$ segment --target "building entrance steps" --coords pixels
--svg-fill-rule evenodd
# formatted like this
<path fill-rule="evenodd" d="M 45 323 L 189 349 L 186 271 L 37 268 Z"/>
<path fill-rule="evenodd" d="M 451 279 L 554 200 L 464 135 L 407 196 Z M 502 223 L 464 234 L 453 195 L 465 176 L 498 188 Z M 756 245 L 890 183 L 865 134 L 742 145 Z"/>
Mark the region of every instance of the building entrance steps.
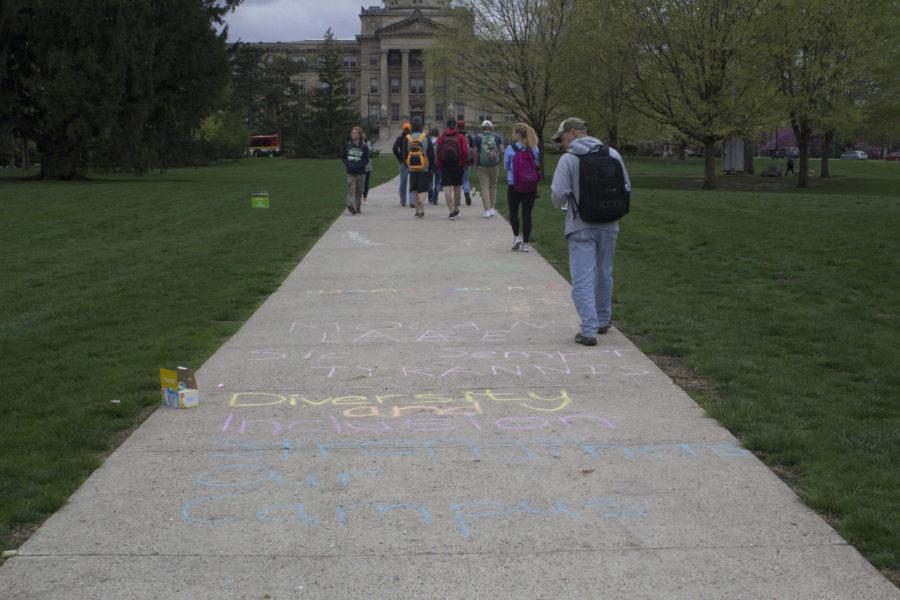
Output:
<path fill-rule="evenodd" d="M 396 180 L 372 190 L 360 216 L 342 215 L 247 323 L 198 370 L 201 406 L 193 410 L 158 409 L 19 550 L 0 570 L 0 597 L 14 599 L 163 598 L 167 599 L 280 598 L 351 599 L 470 598 L 897 599 L 900 593 L 768 469 L 711 418 L 614 327 L 591 348 L 573 343 L 578 324 L 566 281 L 537 253 L 510 253 L 511 230 L 504 219 L 483 219 L 481 202 L 462 207 L 460 220 L 448 221 L 446 207 L 426 205 L 424 219 L 399 206 Z"/>

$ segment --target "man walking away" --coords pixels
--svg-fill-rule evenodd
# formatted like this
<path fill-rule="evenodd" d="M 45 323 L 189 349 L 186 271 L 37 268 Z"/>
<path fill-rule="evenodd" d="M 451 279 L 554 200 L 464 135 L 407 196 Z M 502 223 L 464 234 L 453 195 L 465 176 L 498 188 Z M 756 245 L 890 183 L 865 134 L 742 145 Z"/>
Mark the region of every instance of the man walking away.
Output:
<path fill-rule="evenodd" d="M 438 140 L 436 161 L 439 169 L 441 169 L 441 183 L 444 190 L 449 213 L 449 220 L 456 220 L 459 215 L 463 169 L 468 160 L 468 149 L 465 138 L 455 129 L 456 123 L 452 118 L 447 120 L 447 128 L 440 136 Z"/>
<path fill-rule="evenodd" d="M 574 117 L 563 120 L 553 138 L 566 152 L 561 156 L 551 184 L 552 200 L 554 206 L 567 209 L 565 232 L 568 242 L 573 301 L 581 321 L 580 330 L 575 337 L 575 342 L 588 346 L 597 345 L 596 335 L 607 333 L 611 322 L 611 310 L 613 261 L 619 226 L 618 221 L 630 208 L 630 181 L 620 154 L 597 139 L 587 135 L 586 126 L 583 120 Z"/>
<path fill-rule="evenodd" d="M 348 212 L 354 215 L 360 213 L 365 177 L 365 167 L 369 157 L 369 151 L 363 139 L 363 133 L 361 128 L 357 126 L 352 128 L 350 141 L 346 144 L 342 152 L 342 161 L 346 167 L 347 177 L 347 195 L 346 200 Z"/>
<path fill-rule="evenodd" d="M 496 216 L 496 198 L 498 166 L 504 151 L 502 137 L 493 131 L 493 123 L 486 119 L 482 124 L 483 133 L 476 137 L 474 151 L 481 196 L 484 209 L 483 217 L 488 218 Z"/>
<path fill-rule="evenodd" d="M 400 205 L 406 207 L 408 199 L 411 207 L 413 204 L 413 195 L 407 191 L 408 185 L 408 170 L 404 162 L 404 158 L 402 154 L 402 149 L 405 138 L 411 131 L 411 124 L 405 121 L 402 126 L 402 130 L 399 136 L 395 140 L 392 150 L 400 165 L 400 181 L 399 185 Z"/>
<path fill-rule="evenodd" d="M 428 194 L 431 177 L 431 169 L 434 162 L 434 155 L 433 148 L 426 133 L 422 132 L 422 121 L 419 117 L 415 117 L 412 122 L 412 132 L 406 136 L 403 146 L 404 163 L 409 171 L 409 185 L 410 193 L 414 194 L 415 217 L 424 217 L 424 204 L 422 200 L 422 194 Z"/>

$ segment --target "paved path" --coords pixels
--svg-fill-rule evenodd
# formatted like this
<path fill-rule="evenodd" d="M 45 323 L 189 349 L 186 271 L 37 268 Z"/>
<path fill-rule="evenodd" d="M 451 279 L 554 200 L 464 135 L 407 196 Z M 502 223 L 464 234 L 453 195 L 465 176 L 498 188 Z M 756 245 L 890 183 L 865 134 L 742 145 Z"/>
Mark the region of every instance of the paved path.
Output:
<path fill-rule="evenodd" d="M 472 598 L 897 599 L 900 593 L 857 553 L 616 330 L 590 349 L 572 343 L 577 324 L 567 284 L 537 253 L 512 253 L 509 226 L 500 218 L 484 220 L 478 207 L 464 208 L 462 221 L 447 222 L 446 209 L 429 207 L 424 221 L 396 205 L 395 183 L 376 189 L 361 216 L 341 216 L 267 303 L 200 369 L 201 409 L 157 411 L 0 570 L 0 595 L 5 599 L 214 599 L 233 598 L 400 599 Z"/>

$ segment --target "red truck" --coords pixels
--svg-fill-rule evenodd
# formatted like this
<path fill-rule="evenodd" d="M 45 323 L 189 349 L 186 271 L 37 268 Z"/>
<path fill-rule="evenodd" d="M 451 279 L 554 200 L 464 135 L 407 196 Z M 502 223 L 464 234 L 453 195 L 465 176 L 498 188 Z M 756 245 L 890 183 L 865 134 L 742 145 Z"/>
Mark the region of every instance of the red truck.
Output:
<path fill-rule="evenodd" d="M 248 153 L 251 156 L 280 156 L 282 153 L 282 148 L 280 136 L 278 133 L 270 135 L 251 135 Z"/>

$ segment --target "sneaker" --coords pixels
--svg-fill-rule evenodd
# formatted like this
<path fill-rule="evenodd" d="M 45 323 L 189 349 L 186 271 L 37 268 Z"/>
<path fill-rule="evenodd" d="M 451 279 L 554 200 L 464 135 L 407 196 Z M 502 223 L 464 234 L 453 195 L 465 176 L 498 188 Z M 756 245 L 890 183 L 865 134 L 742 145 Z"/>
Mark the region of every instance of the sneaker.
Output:
<path fill-rule="evenodd" d="M 451 212 L 450 214 L 449 212 L 448 219 L 451 220 L 456 220 L 457 216 L 457 213 L 455 212 Z"/>
<path fill-rule="evenodd" d="M 367 203 L 367 198 L 365 197 L 362 198 L 362 203 L 365 204 Z"/>
<path fill-rule="evenodd" d="M 519 251 L 522 245 L 522 241 L 520 237 L 516 236 L 514 239 L 514 243 L 511 249 L 511 250 L 515 251 Z"/>
<path fill-rule="evenodd" d="M 486 210 L 483 214 L 483 218 L 490 218 L 492 215 L 490 210 Z"/>
<path fill-rule="evenodd" d="M 530 252 L 530 248 L 528 244 L 526 243 L 522 243 L 519 250 L 522 252 Z"/>
<path fill-rule="evenodd" d="M 469 192 L 465 192 L 464 194 L 465 198 L 465 202 L 467 206 L 471 206 L 472 202 L 470 193 Z"/>
<path fill-rule="evenodd" d="M 350 214 L 353 215 L 357 213 L 357 210 L 352 206 L 348 206 L 347 209 Z"/>
<path fill-rule="evenodd" d="M 611 321 L 604 326 L 600 327 L 599 326 L 597 333 L 599 334 L 603 334 L 607 333 L 611 325 Z"/>
<path fill-rule="evenodd" d="M 497 213 L 495 209 L 489 209 L 490 215 L 492 217 L 497 215 Z"/>
<path fill-rule="evenodd" d="M 587 346 L 596 346 L 597 342 L 596 337 L 583 336 L 580 332 L 575 335 L 575 342 Z"/>
<path fill-rule="evenodd" d="M 420 212 L 416 212 L 415 216 L 420 218 L 424 216 L 424 213 Z"/>

